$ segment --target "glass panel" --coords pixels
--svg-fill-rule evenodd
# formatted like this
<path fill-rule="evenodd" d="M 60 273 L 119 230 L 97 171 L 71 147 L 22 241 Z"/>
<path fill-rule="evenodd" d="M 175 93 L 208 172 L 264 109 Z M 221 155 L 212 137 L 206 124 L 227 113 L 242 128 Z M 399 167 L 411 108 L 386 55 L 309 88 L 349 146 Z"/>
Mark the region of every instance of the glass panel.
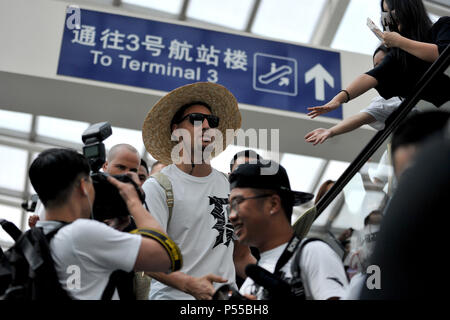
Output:
<path fill-rule="evenodd" d="M 123 128 L 117 127 L 112 127 L 112 135 L 105 140 L 104 141 L 105 147 L 108 153 L 110 148 L 117 144 L 125 143 L 131 145 L 136 148 L 142 157 L 142 151 L 144 147 L 142 137 L 142 133 L 141 131 Z"/>
<path fill-rule="evenodd" d="M 254 24 L 251 31 L 257 34 L 270 37 L 299 42 L 308 43 L 317 24 L 324 6 L 327 0 L 279 0 L 275 1 L 263 0 L 256 15 Z"/>
<path fill-rule="evenodd" d="M 431 20 L 433 23 L 437 22 L 438 19 L 439 21 L 440 16 L 430 13 L 429 12 L 429 16 Z"/>
<path fill-rule="evenodd" d="M 211 160 L 211 166 L 220 171 L 226 173 L 230 173 L 230 163 L 236 153 L 245 150 L 249 149 L 254 151 L 262 157 L 262 158 L 277 161 L 276 153 L 265 150 L 255 148 L 251 148 L 242 146 L 239 146 L 231 144 L 221 153 L 218 156 Z"/>
<path fill-rule="evenodd" d="M 331 47 L 335 49 L 351 51 L 366 54 L 372 55 L 374 51 L 380 43 L 378 39 L 366 25 L 366 21 L 368 17 L 381 29 L 380 19 L 381 15 L 380 1 L 366 0 L 352 0 L 349 5 L 339 27 L 331 45 Z"/>
<path fill-rule="evenodd" d="M 21 225 L 22 210 L 19 208 L 4 205 L 0 204 L 0 218 L 5 219 L 13 223 L 20 229 Z M 4 243 L 13 244 L 14 240 L 10 237 L 8 233 L 6 233 L 0 226 L 0 242 Z"/>
<path fill-rule="evenodd" d="M 201 20 L 235 29 L 244 29 L 250 14 L 254 1 L 255 0 L 229 0 L 225 1 L 219 0 L 210 0 L 206 1 L 202 0 L 191 0 L 188 7 L 187 16 L 190 18 Z"/>
<path fill-rule="evenodd" d="M 349 164 L 348 162 L 334 161 L 334 160 L 329 162 L 327 166 L 325 171 L 320 179 L 318 184 L 313 192 L 315 196 L 314 201 L 315 201 L 319 190 L 322 185 L 328 180 L 336 181 L 342 174 L 347 168 Z M 314 224 L 316 226 L 321 226 L 325 225 L 329 216 L 335 207 L 339 205 L 340 201 L 339 199 L 335 199 L 315 221 Z"/>
<path fill-rule="evenodd" d="M 165 1 L 159 0 L 122 0 L 123 3 L 141 6 L 166 12 L 173 14 L 177 14 L 180 13 L 182 6 L 183 1 L 181 0 L 163 0 Z"/>
<path fill-rule="evenodd" d="M 248 148 L 240 146 L 233 145 L 229 145 L 225 150 L 216 157 L 215 158 L 211 160 L 211 166 L 217 170 L 226 173 L 230 173 L 230 163 L 236 153 L 243 150 L 248 149 Z"/>
<path fill-rule="evenodd" d="M 0 158 L 0 187 L 11 189 L 17 191 L 23 191 L 25 183 L 25 179 L 27 160 L 27 156 L 28 154 L 26 150 L 0 145 L 0 154 L 2 155 Z"/>
<path fill-rule="evenodd" d="M 286 153 L 284 153 L 280 163 L 286 170 L 288 174 L 292 190 L 307 192 L 312 192 L 313 184 L 317 177 L 318 172 L 324 164 L 325 160 L 317 158 Z"/>
<path fill-rule="evenodd" d="M 36 194 L 36 192 L 33 187 L 31 183 L 29 177 L 27 180 L 29 191 L 30 194 L 33 195 L 31 194 Z M 32 155 L 32 159 L 31 159 L 30 164 L 31 166 L 31 164 L 38 155 L 40 153 L 34 152 Z M 28 169 L 27 167 L 26 174 L 28 177 Z"/>
<path fill-rule="evenodd" d="M 2 110 L 0 110 L 0 128 L 2 128 L 24 132 L 30 132 L 31 128 L 32 120 L 32 114 Z"/>
<path fill-rule="evenodd" d="M 82 144 L 82 134 L 88 127 L 90 123 L 71 120 L 62 119 L 58 118 L 42 116 L 38 116 L 37 121 L 37 134 L 43 136 L 57 139 L 62 140 L 66 140 L 70 142 Z"/>

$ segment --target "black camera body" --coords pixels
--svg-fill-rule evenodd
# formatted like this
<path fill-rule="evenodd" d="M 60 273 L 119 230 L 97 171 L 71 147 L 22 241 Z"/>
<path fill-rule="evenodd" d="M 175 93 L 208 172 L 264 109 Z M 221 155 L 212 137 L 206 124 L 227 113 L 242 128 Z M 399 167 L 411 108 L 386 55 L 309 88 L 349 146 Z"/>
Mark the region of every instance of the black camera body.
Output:
<path fill-rule="evenodd" d="M 107 122 L 102 122 L 94 124 L 84 131 L 82 136 L 82 140 L 85 144 L 83 147 L 83 154 L 88 159 L 91 170 L 91 177 L 93 181 L 93 185 L 95 190 L 95 199 L 93 205 L 93 216 L 95 220 L 102 221 L 106 219 L 125 217 L 130 215 L 126 204 L 116 187 L 107 181 L 108 174 L 100 172 L 99 171 L 102 166 L 106 161 L 106 156 L 105 147 L 102 141 L 109 137 L 112 133 L 111 125 Z M 144 204 L 145 196 L 140 190 L 134 181 L 128 175 L 113 175 L 113 177 L 122 182 L 127 183 L 131 183 L 135 188 L 140 199 Z"/>
<path fill-rule="evenodd" d="M 111 125 L 107 122 L 103 122 L 92 125 L 83 132 L 82 136 L 82 140 L 85 145 L 83 147 L 83 152 L 84 156 L 88 159 L 90 167 L 93 172 L 98 172 L 106 160 L 106 154 L 105 147 L 102 141 L 104 140 L 112 134 L 112 130 Z"/>
<path fill-rule="evenodd" d="M 106 219 L 125 217 L 130 215 L 126 204 L 116 187 L 107 181 L 108 174 L 98 172 L 91 175 L 95 191 L 95 199 L 93 205 L 93 216 L 95 220 L 102 221 Z M 113 175 L 113 177 L 122 182 L 129 183 L 133 185 L 142 203 L 145 201 L 145 195 L 140 190 L 136 183 L 127 175 Z"/>

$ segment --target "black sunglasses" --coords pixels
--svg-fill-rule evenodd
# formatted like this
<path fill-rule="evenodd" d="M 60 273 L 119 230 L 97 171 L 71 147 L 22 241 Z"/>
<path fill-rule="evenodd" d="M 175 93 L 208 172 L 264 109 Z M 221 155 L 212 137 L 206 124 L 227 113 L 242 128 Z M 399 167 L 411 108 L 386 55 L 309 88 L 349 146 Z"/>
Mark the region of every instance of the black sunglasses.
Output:
<path fill-rule="evenodd" d="M 219 118 L 218 116 L 205 114 L 199 113 L 191 113 L 181 118 L 177 123 L 176 121 L 177 124 L 182 122 L 183 121 L 187 118 L 189 118 L 190 123 L 195 126 L 195 122 L 198 122 L 203 123 L 204 119 L 206 118 L 211 129 L 212 128 L 217 128 L 219 124 Z"/>

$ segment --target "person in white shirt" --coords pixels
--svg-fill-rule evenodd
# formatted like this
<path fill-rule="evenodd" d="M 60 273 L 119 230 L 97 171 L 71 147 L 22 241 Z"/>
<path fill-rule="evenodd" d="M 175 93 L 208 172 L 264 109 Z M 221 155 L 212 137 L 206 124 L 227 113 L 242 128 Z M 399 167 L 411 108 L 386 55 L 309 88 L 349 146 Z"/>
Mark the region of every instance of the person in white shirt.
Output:
<path fill-rule="evenodd" d="M 74 150 L 66 149 L 49 149 L 39 154 L 30 166 L 29 173 L 30 180 L 45 208 L 46 220 L 37 222 L 36 227 L 42 227 L 45 234 L 60 228 L 50 241 L 50 250 L 61 286 L 73 299 L 94 300 L 101 299 L 112 273 L 117 270 L 129 271 L 168 271 L 175 270 L 173 257 L 174 253 L 164 248 L 156 238 L 143 237 L 139 234 L 130 234 L 118 231 L 101 222 L 91 220 L 93 203 L 95 199 L 95 190 L 90 175 L 90 168 L 86 158 Z M 164 233 L 158 223 L 143 207 L 136 190 L 132 184 L 120 182 L 109 175 L 107 180 L 118 189 L 138 227 L 147 229 L 146 233 L 153 233 L 158 239 L 168 241 L 177 247 Z M 74 273 L 80 276 L 77 280 L 71 279 Z M 112 299 L 120 298 L 116 290 Z M 132 177 L 137 181 L 137 174 Z"/>
<path fill-rule="evenodd" d="M 253 246 L 259 249 L 261 257 L 257 265 L 291 285 L 296 290 L 294 295 L 302 298 L 322 300 L 331 299 L 340 299 L 345 293 L 347 281 L 343 265 L 338 255 L 323 241 L 308 239 L 300 239 L 294 235 L 293 229 L 290 223 L 293 206 L 307 202 L 313 198 L 312 194 L 291 190 L 289 180 L 285 169 L 280 165 L 273 162 L 268 163 L 242 164 L 229 176 L 231 190 L 230 199 L 231 212 L 229 218 L 241 243 Z M 255 275 L 248 272 L 248 276 L 240 289 L 240 293 L 246 297 L 259 299 L 282 298 L 281 293 L 277 296 L 270 292 L 271 288 L 264 287 L 263 279 L 257 279 Z M 265 168 L 274 167 L 274 163 L 279 168 L 275 174 L 268 174 L 264 172 Z M 286 296 L 292 294 L 285 292 Z"/>
<path fill-rule="evenodd" d="M 156 179 L 150 178 L 143 185 L 149 210 L 167 233 L 180 247 L 184 260 L 184 264 L 182 269 L 169 275 L 158 273 L 149 273 L 152 278 L 149 300 L 210 300 L 219 285 L 227 282 L 235 287 L 236 273 L 243 275 L 245 265 L 256 260 L 251 255 L 249 249 L 235 244 L 233 229 L 226 212 L 229 192 L 229 183 L 226 175 L 212 168 L 209 160 L 223 150 L 231 142 L 226 139 L 228 129 L 237 130 L 241 125 L 241 116 L 235 97 L 223 86 L 207 82 L 199 82 L 175 89 L 162 98 L 149 112 L 143 126 L 143 140 L 147 150 L 154 158 L 167 166 L 162 169 L 159 175 L 165 177 L 170 185 L 170 200 L 166 189 Z M 224 148 L 210 148 L 219 144 Z"/>

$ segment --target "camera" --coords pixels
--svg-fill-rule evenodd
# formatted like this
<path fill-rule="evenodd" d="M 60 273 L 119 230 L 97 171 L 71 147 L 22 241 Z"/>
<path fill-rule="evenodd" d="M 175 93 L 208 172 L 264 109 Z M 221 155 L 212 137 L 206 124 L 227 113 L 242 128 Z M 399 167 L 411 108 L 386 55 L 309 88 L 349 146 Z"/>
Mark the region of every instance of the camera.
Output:
<path fill-rule="evenodd" d="M 107 122 L 102 122 L 100 123 L 94 124 L 85 130 L 82 135 L 82 140 L 85 145 L 83 147 L 83 152 L 84 156 L 88 159 L 91 169 L 94 173 L 98 172 L 106 160 L 106 156 L 105 147 L 102 141 L 109 137 L 112 133 L 111 125 Z"/>
<path fill-rule="evenodd" d="M 102 166 L 106 161 L 106 155 L 105 148 L 103 141 L 112 134 L 111 125 L 107 122 L 103 122 L 94 124 L 85 130 L 82 135 L 82 140 L 85 145 L 83 147 L 83 154 L 88 159 L 91 170 L 91 176 L 96 195 L 93 205 L 93 216 L 95 220 L 102 221 L 108 219 L 125 217 L 130 215 L 126 204 L 116 187 L 109 183 L 107 179 L 108 174 L 99 171 Z M 143 204 L 146 198 L 135 182 L 128 175 L 113 175 L 113 177 L 122 182 L 132 184 L 135 188 L 138 195 Z"/>
<path fill-rule="evenodd" d="M 255 295 L 258 300 L 284 300 L 289 299 L 302 300 L 306 300 L 306 298 L 303 283 L 299 275 L 290 279 L 286 279 L 270 272 L 254 264 L 248 264 L 245 270 L 246 275 L 254 281 L 253 285 L 255 290 L 251 295 Z M 247 301 L 249 300 L 232 286 L 226 283 L 217 289 L 212 298 L 214 300 L 243 301 Z"/>
<path fill-rule="evenodd" d="M 117 188 L 107 181 L 108 174 L 99 172 L 91 174 L 91 176 L 95 192 L 95 199 L 93 205 L 93 215 L 95 220 L 102 221 L 107 219 L 125 217 L 130 215 L 126 204 L 119 192 Z M 122 182 L 129 183 L 133 185 L 142 203 L 145 201 L 145 196 L 140 190 L 137 184 L 127 175 L 112 175 L 113 177 Z"/>
<path fill-rule="evenodd" d="M 232 286 L 228 284 L 225 284 L 218 288 L 214 294 L 212 298 L 212 300 L 219 300 L 238 301 L 242 301 L 249 300 L 243 296 Z"/>

